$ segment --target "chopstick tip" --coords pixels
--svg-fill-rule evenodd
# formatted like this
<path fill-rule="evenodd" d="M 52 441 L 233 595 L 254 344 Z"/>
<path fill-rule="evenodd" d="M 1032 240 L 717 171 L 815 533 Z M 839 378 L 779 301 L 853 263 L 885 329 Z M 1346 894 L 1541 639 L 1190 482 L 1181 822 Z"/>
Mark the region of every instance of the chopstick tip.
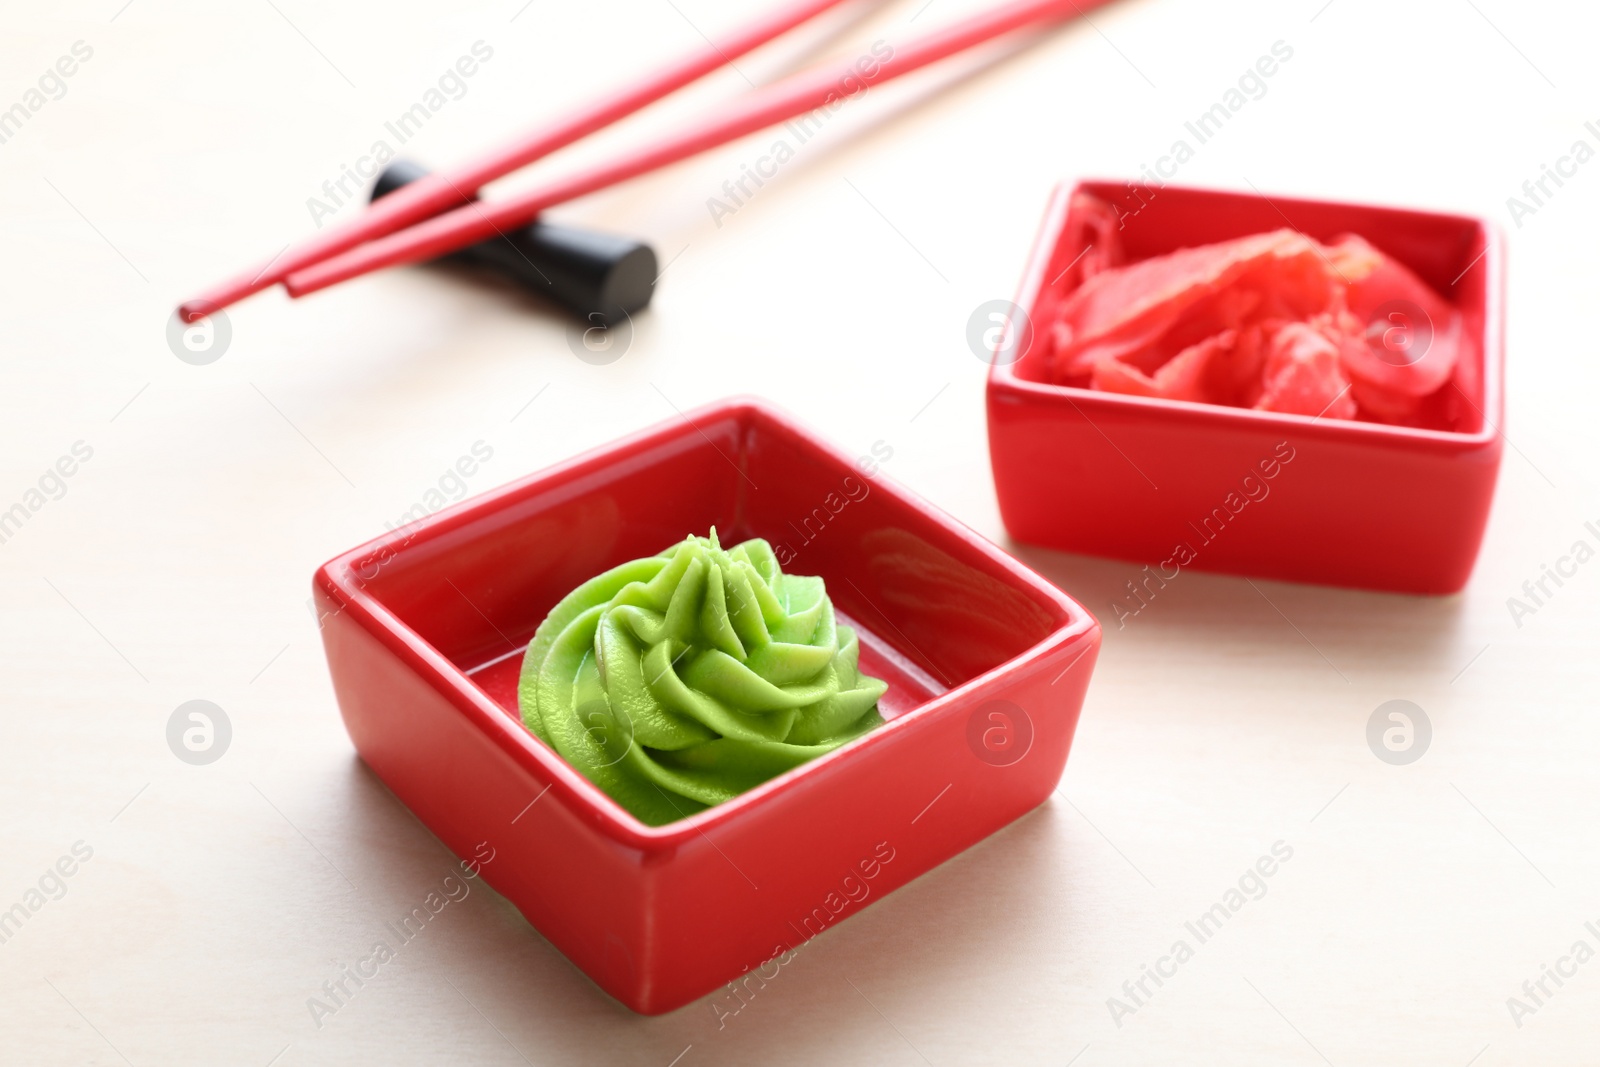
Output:
<path fill-rule="evenodd" d="M 188 323 L 195 323 L 220 310 L 224 306 L 214 301 L 203 298 L 194 298 L 179 305 L 176 312 L 181 321 Z"/>

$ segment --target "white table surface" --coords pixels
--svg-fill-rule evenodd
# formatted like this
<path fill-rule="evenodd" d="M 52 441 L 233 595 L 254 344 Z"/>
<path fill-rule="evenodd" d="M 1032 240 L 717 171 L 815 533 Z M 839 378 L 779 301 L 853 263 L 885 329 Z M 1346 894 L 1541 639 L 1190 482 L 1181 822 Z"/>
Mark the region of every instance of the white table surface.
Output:
<path fill-rule="evenodd" d="M 571 207 L 561 216 L 648 237 L 671 263 L 625 357 L 599 367 L 573 357 L 564 318 L 456 275 L 391 271 L 296 304 L 270 292 L 231 311 L 232 347 L 205 367 L 174 359 L 163 330 L 175 301 L 314 229 L 307 204 L 480 39 L 494 54 L 404 151 L 433 165 L 455 160 L 737 22 L 735 0 L 499 0 L 456 5 L 169 0 L 11 1 L 0 12 L 0 108 L 16 103 L 79 40 L 93 53 L 0 149 L 0 509 L 17 502 L 79 440 L 93 453 L 0 549 L 3 771 L 0 775 L 0 909 L 18 902 L 74 844 L 93 853 L 0 949 L 0 1059 L 9 1064 L 673 1063 L 1475 1065 L 1593 1063 L 1600 1032 L 1600 962 L 1589 961 L 1519 1021 L 1506 1002 L 1600 925 L 1599 564 L 1586 565 L 1520 627 L 1505 603 L 1600 519 L 1594 472 L 1600 161 L 1589 163 L 1517 227 L 1505 201 L 1581 138 L 1596 146 L 1595 12 L 1578 3 L 1124 0 L 994 68 L 881 89 L 854 103 L 736 214 L 714 223 L 705 201 L 771 144 L 765 134 Z M 1462 596 L 1432 600 L 1261 582 L 1188 572 L 1125 631 L 1110 626 L 1061 790 L 1037 812 L 826 933 L 722 1029 L 704 1001 L 662 1018 L 636 1017 L 599 992 L 491 890 L 476 889 L 319 1029 L 306 1000 L 441 880 L 450 854 L 357 760 L 339 720 L 306 596 L 313 567 L 396 521 L 478 440 L 495 450 L 470 488 L 479 491 L 726 393 L 770 395 L 845 447 L 893 446 L 886 472 L 1003 544 L 982 427 L 983 368 L 963 339 L 972 308 L 1012 293 L 1051 184 L 1068 175 L 1133 175 L 1280 39 L 1294 56 L 1180 175 L 1185 183 L 1467 210 L 1497 218 L 1511 234 L 1509 443 L 1478 570 Z M 1279 840 L 1294 850 L 1268 886 L 1131 1016 L 1115 1020 L 1107 1004 Z M 1409 767 L 1381 763 L 1364 740 L 1368 716 L 1388 699 L 1414 700 L 1433 722 L 1432 748 Z M 167 749 L 166 720 L 191 698 L 224 707 L 235 734 L 220 761 L 190 767 Z M 1107 621 L 1129 564 L 1014 548 Z M 980 0 L 908 0 L 823 45 L 840 55 L 951 19 Z M 731 71 L 663 113 L 683 116 L 747 87 Z M 759 83 L 799 55 L 793 47 L 739 63 Z"/>

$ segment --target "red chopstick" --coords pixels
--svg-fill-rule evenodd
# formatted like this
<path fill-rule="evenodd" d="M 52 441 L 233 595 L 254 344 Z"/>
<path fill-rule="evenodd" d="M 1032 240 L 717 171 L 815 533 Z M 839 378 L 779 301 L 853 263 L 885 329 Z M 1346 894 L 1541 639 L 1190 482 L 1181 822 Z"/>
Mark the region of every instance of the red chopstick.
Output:
<path fill-rule="evenodd" d="M 858 70 L 855 64 L 803 73 L 732 102 L 725 114 L 699 128 L 667 135 L 618 161 L 602 164 L 507 199 L 458 208 L 290 274 L 285 285 L 296 298 L 383 267 L 430 259 L 527 223 L 551 207 L 667 165 L 825 105 L 850 78 L 864 86 L 898 77 L 1030 24 L 1064 18 L 1101 6 L 1110 0 L 1014 0 L 903 45 L 874 69 Z"/>
<path fill-rule="evenodd" d="M 291 273 L 457 205 L 470 202 L 480 187 L 605 127 L 695 81 L 840 4 L 846 0 L 797 0 L 741 29 L 722 42 L 677 61 L 625 89 L 578 110 L 552 126 L 538 130 L 471 163 L 418 180 L 373 203 L 364 213 L 309 239 L 254 270 L 242 274 L 179 306 L 179 315 L 191 322 L 283 280 Z"/>

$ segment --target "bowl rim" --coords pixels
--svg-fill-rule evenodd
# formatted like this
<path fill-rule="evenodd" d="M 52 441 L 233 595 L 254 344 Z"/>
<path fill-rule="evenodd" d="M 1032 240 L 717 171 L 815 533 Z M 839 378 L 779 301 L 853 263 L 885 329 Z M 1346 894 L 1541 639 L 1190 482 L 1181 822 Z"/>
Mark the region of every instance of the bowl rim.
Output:
<path fill-rule="evenodd" d="M 1252 427 L 1266 429 L 1276 427 L 1316 439 L 1447 452 L 1471 451 L 1485 447 L 1501 437 L 1504 418 L 1504 307 L 1505 233 L 1499 225 L 1486 217 L 1383 204 L 1287 196 L 1166 182 L 1160 189 L 1222 198 L 1267 199 L 1271 203 L 1424 217 L 1475 227 L 1482 236 L 1485 251 L 1478 257 L 1487 273 L 1481 347 L 1484 393 L 1480 427 L 1473 432 L 1443 431 L 1257 410 L 1200 402 L 1136 396 L 1024 379 L 1016 371 L 1024 357 L 1004 364 L 991 361 L 985 389 L 989 398 L 1008 393 L 1072 406 L 1131 416 L 1164 417 L 1180 424 L 1215 429 Z M 1111 179 L 1081 177 L 1059 181 L 1053 189 L 1028 258 L 1015 303 L 1030 319 L 1046 286 L 1045 275 L 1074 194 L 1088 187 L 1129 184 Z"/>
<path fill-rule="evenodd" d="M 872 485 L 994 562 L 1010 584 L 1053 606 L 1056 623 L 1043 639 L 997 666 L 953 687 L 851 742 L 708 809 L 656 828 L 640 821 L 515 720 L 462 669 L 396 615 L 361 580 L 356 567 L 388 551 L 391 558 L 451 532 L 492 517 L 503 508 L 553 485 L 568 484 L 651 447 L 699 433 L 708 422 L 731 419 L 782 433 L 849 470 L 855 470 L 851 457 L 763 398 L 740 395 L 714 401 L 600 445 L 453 504 L 409 526 L 396 528 L 333 557 L 315 571 L 314 585 L 365 630 L 440 693 L 519 768 L 549 781 L 543 792 L 556 791 L 576 816 L 616 843 L 644 852 L 662 854 L 748 817 L 747 813 L 784 795 L 809 788 L 839 762 L 897 742 L 902 732 L 917 729 L 1003 685 L 1003 677 L 1077 644 L 1098 645 L 1100 624 L 1087 608 L 970 527 L 879 471 Z"/>

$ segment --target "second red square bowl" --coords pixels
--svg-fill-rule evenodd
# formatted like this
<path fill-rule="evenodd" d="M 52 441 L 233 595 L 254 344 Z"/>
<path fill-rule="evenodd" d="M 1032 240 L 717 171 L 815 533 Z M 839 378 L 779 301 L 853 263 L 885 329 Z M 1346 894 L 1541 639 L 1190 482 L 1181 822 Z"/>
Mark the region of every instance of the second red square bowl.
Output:
<path fill-rule="evenodd" d="M 769 979 L 800 943 L 966 848 L 1046 800 L 1062 773 L 1101 634 L 1084 608 L 985 540 L 877 474 L 877 459 L 845 456 L 765 404 L 736 400 L 720 403 L 495 490 L 339 556 L 317 571 L 315 586 L 328 662 L 344 722 L 361 756 L 404 803 L 458 855 L 478 857 L 482 876 L 598 985 L 638 1012 L 663 1013 L 728 982 Z M 715 525 L 725 545 L 754 536 L 771 541 L 786 572 L 821 576 L 841 618 L 858 629 L 863 671 L 890 683 L 879 707 L 887 723 L 858 740 L 706 811 L 661 827 L 644 826 L 522 727 L 515 690 L 523 649 L 553 604 L 580 583 L 624 561 L 654 554 Z"/>
<path fill-rule="evenodd" d="M 1485 529 L 1502 452 L 1503 246 L 1497 232 L 1481 219 L 1408 210 L 1179 188 L 1092 182 L 1059 189 L 1049 208 L 1019 296 L 1018 359 L 993 364 L 986 391 L 991 457 L 1003 523 L 1017 540 L 1073 552 L 1122 558 L 1152 565 L 1134 581 L 1150 594 L 1186 567 L 1298 581 L 1426 594 L 1452 594 L 1468 581 Z M 1058 281 L 1085 250 L 1067 238 L 1073 194 L 1080 190 L 1115 205 L 1122 218 L 1121 241 L 1131 261 L 1289 226 L 1323 242 L 1353 232 L 1406 265 L 1457 309 L 1472 343 L 1449 384 L 1453 426 L 1450 430 L 1421 429 L 1131 396 L 1054 384 L 1049 374 L 1050 322 L 1070 290 Z"/>

